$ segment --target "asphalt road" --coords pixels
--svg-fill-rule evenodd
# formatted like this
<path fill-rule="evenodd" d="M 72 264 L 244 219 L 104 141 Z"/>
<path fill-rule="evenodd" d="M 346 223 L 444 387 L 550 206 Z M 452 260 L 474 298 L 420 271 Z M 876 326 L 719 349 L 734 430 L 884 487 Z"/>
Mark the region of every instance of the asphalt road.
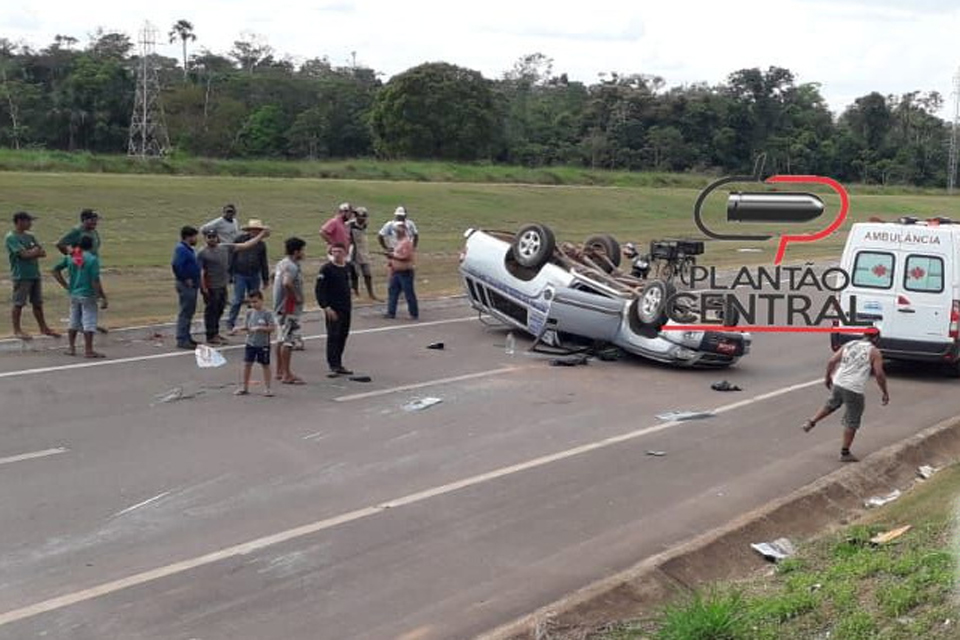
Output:
<path fill-rule="evenodd" d="M 836 469 L 840 430 L 838 417 L 803 435 L 799 425 L 826 397 L 820 380 L 829 349 L 824 335 L 757 335 L 753 353 L 730 372 L 680 371 L 632 359 L 573 368 L 551 368 L 542 357 L 504 354 L 504 331 L 483 327 L 461 302 L 425 310 L 420 323 L 360 316 L 348 346 L 346 364 L 373 377 L 372 384 L 326 379 L 320 326 L 307 324 L 307 351 L 295 353 L 294 369 L 309 382 L 303 387 L 278 386 L 276 398 L 233 397 L 240 351 L 228 348 L 226 368 L 200 370 L 190 354 L 147 342 L 105 346 L 111 360 L 92 363 L 52 353 L 0 355 L 0 639 L 223 639 L 466 638 L 508 621 L 585 584 L 684 541 Z M 869 389 L 866 424 L 853 449 L 863 456 L 960 411 L 959 383 L 922 367 L 892 370 L 890 407 L 881 408 L 876 388 Z M 659 412 L 720 409 L 715 417 L 679 423 L 659 420 Z M 403 411 L 403 404 L 429 395 L 443 402 L 422 411 Z M 714 393 L 709 384 L 724 377 L 744 388 L 740 393 Z M 185 399 L 158 403 L 159 397 L 179 386 Z M 444 351 L 426 350 L 425 345 L 443 340 Z"/>

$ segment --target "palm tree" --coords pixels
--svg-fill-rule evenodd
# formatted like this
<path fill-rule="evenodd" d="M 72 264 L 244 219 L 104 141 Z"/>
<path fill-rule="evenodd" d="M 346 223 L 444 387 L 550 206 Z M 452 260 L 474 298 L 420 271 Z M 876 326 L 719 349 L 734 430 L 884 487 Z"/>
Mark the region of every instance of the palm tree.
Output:
<path fill-rule="evenodd" d="M 186 81 L 188 72 L 187 51 L 187 41 L 196 41 L 196 37 L 193 31 L 194 28 L 191 22 L 181 19 L 176 22 L 172 27 L 169 33 L 169 42 L 172 43 L 179 39 L 182 43 L 183 57 L 183 67 L 184 81 Z"/>

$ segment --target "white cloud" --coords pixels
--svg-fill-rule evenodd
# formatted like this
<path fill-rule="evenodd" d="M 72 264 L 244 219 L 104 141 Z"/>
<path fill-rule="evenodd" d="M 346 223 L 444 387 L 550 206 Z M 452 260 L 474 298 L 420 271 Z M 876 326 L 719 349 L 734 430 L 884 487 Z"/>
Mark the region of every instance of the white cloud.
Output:
<path fill-rule="evenodd" d="M 477 69 L 489 77 L 498 77 L 525 53 L 541 52 L 555 60 L 554 71 L 590 83 L 603 71 L 662 75 L 669 84 L 722 81 L 730 72 L 743 67 L 779 65 L 793 70 L 801 81 L 817 81 L 834 111 L 869 91 L 897 94 L 913 90 L 937 90 L 949 98 L 951 79 L 960 59 L 949 54 L 960 23 L 960 3 L 918 0 L 912 2 L 852 0 L 841 2 L 814 0 L 699 2 L 620 2 L 613 0 L 579 2 L 492 0 L 472 4 L 433 0 L 380 1 L 376 0 L 291 0 L 269 3 L 246 0 L 213 0 L 203 3 L 174 0 L 132 9 L 129 3 L 111 0 L 83 4 L 61 0 L 36 0 L 27 8 L 7 9 L 0 18 L 0 35 L 44 47 L 58 32 L 84 39 L 99 26 L 122 30 L 133 36 L 146 18 L 166 33 L 171 23 L 184 17 L 195 24 L 199 47 L 225 53 L 242 31 L 261 33 L 277 52 L 301 59 L 327 55 L 334 64 L 346 64 L 355 50 L 359 62 L 391 75 L 422 62 L 442 60 Z M 179 47 L 163 44 L 160 52 L 178 57 Z"/>

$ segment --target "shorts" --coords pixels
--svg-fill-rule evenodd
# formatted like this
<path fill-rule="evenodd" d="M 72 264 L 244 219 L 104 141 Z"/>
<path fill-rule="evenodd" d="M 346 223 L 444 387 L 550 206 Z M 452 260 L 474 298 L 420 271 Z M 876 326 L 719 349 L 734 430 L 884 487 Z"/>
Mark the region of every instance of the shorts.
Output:
<path fill-rule="evenodd" d="M 361 263 L 356 261 L 355 266 L 359 268 L 360 273 L 365 277 L 371 277 L 371 271 L 370 262 L 365 262 Z"/>
<path fill-rule="evenodd" d="M 865 399 L 864 394 L 851 391 L 834 384 L 831 394 L 826 404 L 826 408 L 834 411 L 842 405 L 846 407 L 842 420 L 843 427 L 856 431 L 860 426 L 865 404 Z"/>
<path fill-rule="evenodd" d="M 278 343 L 284 346 L 292 348 L 302 341 L 300 330 L 300 317 L 295 315 L 288 315 L 280 314 L 278 317 L 278 323 L 280 327 L 278 338 Z"/>
<path fill-rule="evenodd" d="M 28 301 L 33 306 L 42 306 L 42 291 L 41 278 L 31 279 L 13 280 L 13 303 L 14 307 L 21 308 L 27 305 Z"/>
<path fill-rule="evenodd" d="M 73 331 L 82 331 L 86 333 L 96 332 L 98 316 L 98 309 L 96 297 L 81 297 L 71 296 L 70 301 L 70 314 L 69 329 Z"/>
<path fill-rule="evenodd" d="M 258 363 L 264 366 L 270 366 L 270 346 L 256 346 L 245 344 L 244 363 L 249 364 Z"/>

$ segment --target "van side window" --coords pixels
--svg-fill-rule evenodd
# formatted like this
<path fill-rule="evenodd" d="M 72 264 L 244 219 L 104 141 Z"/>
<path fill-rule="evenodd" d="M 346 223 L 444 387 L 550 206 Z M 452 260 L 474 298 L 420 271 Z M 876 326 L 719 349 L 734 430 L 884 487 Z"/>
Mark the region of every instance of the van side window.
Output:
<path fill-rule="evenodd" d="M 853 285 L 859 287 L 881 289 L 888 289 L 892 286 L 894 274 L 894 265 L 895 259 L 893 254 L 880 252 L 862 251 L 856 255 L 853 272 L 852 281 Z"/>
<path fill-rule="evenodd" d="M 918 292 L 939 293 L 943 291 L 944 285 L 944 269 L 943 260 L 937 256 L 915 255 L 909 255 L 906 260 L 904 274 L 904 290 Z"/>

